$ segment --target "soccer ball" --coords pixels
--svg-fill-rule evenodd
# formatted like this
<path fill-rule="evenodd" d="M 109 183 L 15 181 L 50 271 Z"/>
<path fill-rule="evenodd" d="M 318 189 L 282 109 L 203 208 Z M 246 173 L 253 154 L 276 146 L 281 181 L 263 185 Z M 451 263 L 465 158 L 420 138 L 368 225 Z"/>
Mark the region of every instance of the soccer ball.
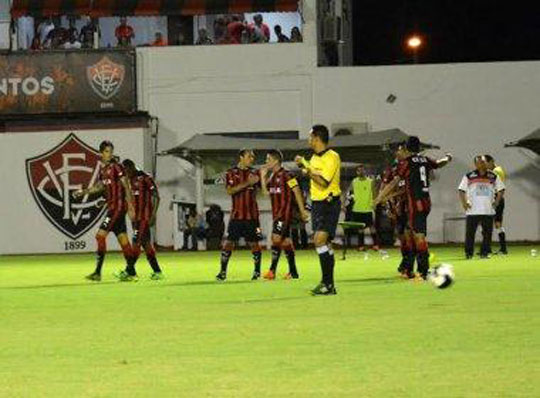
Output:
<path fill-rule="evenodd" d="M 442 289 L 446 288 L 452 285 L 454 282 L 455 275 L 454 274 L 453 266 L 449 264 L 442 264 L 429 271 L 428 280 L 437 288 Z"/>

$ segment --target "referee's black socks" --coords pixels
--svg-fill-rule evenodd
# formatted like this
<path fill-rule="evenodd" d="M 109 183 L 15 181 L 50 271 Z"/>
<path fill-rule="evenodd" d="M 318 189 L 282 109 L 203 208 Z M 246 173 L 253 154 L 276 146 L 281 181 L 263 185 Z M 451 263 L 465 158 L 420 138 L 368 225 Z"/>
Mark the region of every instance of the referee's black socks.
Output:
<path fill-rule="evenodd" d="M 316 248 L 319 257 L 322 275 L 322 283 L 328 286 L 333 285 L 333 271 L 335 263 L 333 252 L 327 245 L 325 245 Z"/>

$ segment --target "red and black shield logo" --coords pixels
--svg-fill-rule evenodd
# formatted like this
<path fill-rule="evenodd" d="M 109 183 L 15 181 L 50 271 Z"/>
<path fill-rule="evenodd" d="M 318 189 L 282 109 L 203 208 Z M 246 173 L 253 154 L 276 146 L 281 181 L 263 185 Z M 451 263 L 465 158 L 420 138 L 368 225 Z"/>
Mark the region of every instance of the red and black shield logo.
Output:
<path fill-rule="evenodd" d="M 99 181 L 100 165 L 100 156 L 99 152 L 82 141 L 72 133 L 59 144 L 47 152 L 26 160 L 26 168 L 29 187 L 38 206 L 50 222 L 59 230 L 71 239 L 77 239 L 94 226 L 104 213 L 106 209 L 100 205 L 102 198 L 90 198 L 86 196 L 80 199 L 73 199 L 72 193 L 77 190 L 93 186 Z"/>
<path fill-rule="evenodd" d="M 93 65 L 87 67 L 87 79 L 93 91 L 103 99 L 108 100 L 118 93 L 124 81 L 125 75 L 125 69 L 124 65 L 115 63 L 105 56 L 100 61 Z"/>

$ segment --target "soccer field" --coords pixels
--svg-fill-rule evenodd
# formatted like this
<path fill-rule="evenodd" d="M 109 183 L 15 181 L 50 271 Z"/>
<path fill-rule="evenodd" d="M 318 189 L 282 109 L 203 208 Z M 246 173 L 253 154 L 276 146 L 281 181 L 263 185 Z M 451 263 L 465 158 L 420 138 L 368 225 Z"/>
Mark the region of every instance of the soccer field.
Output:
<path fill-rule="evenodd" d="M 337 260 L 337 297 L 311 297 L 306 292 L 318 282 L 319 266 L 314 251 L 298 252 L 301 281 L 249 281 L 252 270 L 250 252 L 235 252 L 231 258 L 229 280 L 223 284 L 215 282 L 220 253 L 162 253 L 159 257 L 167 278 L 161 282 L 148 280 L 150 269 L 143 257 L 138 265 L 139 283 L 117 283 L 110 274 L 123 265 L 119 254 L 109 255 L 105 262 L 103 283 L 90 283 L 82 278 L 93 270 L 94 255 L 0 257 L 0 397 L 410 397 L 540 397 L 540 257 L 530 257 L 530 247 L 512 247 L 510 256 L 464 262 L 461 249 L 433 248 L 439 260 L 455 266 L 456 282 L 452 288 L 439 291 L 430 285 L 401 280 L 396 277 L 397 250 L 390 251 L 390 260 L 373 253 L 367 261 L 361 253 L 352 253 L 346 261 Z M 263 252 L 263 264 L 268 267 L 269 252 Z M 284 257 L 277 272 L 287 270 Z"/>

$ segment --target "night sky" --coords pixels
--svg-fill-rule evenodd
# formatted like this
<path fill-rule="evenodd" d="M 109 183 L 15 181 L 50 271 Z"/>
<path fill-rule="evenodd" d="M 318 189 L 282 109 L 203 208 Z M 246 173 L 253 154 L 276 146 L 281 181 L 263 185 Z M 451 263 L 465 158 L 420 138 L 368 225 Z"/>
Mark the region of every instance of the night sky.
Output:
<path fill-rule="evenodd" d="M 353 0 L 354 37 L 354 65 L 375 65 L 405 63 L 411 63 L 413 59 L 411 52 L 405 45 L 406 38 L 413 33 L 418 33 L 424 38 L 424 45 L 418 54 L 418 63 L 435 63 L 534 60 L 540 60 L 540 2 L 481 0 L 389 0 Z"/>

